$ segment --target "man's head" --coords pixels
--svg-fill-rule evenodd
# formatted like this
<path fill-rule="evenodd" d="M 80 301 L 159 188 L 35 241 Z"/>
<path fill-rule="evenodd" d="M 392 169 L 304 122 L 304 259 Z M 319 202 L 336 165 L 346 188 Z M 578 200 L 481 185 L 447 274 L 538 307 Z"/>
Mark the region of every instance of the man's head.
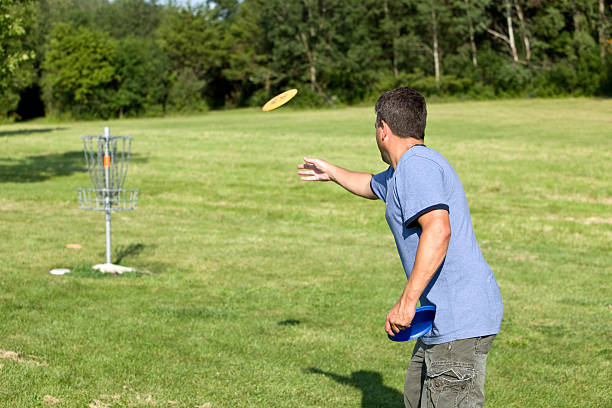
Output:
<path fill-rule="evenodd" d="M 425 98 L 418 92 L 407 87 L 403 87 L 388 91 L 381 95 L 375 106 L 375 111 L 377 115 L 376 124 L 377 129 L 383 126 L 382 121 L 386 122 L 392 132 L 397 136 L 403 138 L 414 138 L 419 140 L 423 140 L 425 136 L 426 118 L 427 114 Z"/>

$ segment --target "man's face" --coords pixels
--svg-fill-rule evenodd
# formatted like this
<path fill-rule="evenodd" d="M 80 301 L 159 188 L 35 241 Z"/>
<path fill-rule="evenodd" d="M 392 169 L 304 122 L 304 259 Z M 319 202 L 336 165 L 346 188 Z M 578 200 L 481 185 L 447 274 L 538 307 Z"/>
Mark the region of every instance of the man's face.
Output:
<path fill-rule="evenodd" d="M 388 152 L 385 147 L 383 140 L 384 129 L 384 125 L 382 121 L 381 121 L 379 127 L 375 122 L 376 135 L 376 139 L 377 145 L 381 155 L 381 159 L 386 163 L 390 165 L 390 160 Z"/>

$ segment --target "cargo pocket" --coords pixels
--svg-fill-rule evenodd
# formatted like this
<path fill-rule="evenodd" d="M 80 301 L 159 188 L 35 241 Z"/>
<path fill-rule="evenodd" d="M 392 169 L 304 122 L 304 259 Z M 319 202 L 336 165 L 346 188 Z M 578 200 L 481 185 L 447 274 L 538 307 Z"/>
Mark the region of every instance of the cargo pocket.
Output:
<path fill-rule="evenodd" d="M 442 407 L 470 407 L 470 400 L 469 396 L 474 387 L 475 371 L 472 365 L 467 363 L 441 362 L 428 369 L 426 382 L 427 402 L 429 408 Z"/>
<path fill-rule="evenodd" d="M 487 355 L 491 348 L 495 335 L 491 335 L 487 336 L 476 338 L 474 351 L 475 355 Z"/>

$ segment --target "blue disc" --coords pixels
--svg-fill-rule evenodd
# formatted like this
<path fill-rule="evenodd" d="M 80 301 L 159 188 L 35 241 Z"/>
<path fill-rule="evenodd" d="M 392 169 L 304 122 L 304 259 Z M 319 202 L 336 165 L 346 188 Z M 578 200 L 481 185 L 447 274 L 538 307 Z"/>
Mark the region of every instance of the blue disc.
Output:
<path fill-rule="evenodd" d="M 416 312 L 409 328 L 402 330 L 394 335 L 395 336 L 388 335 L 388 338 L 393 341 L 400 342 L 412 340 L 422 336 L 430 332 L 432 328 L 435 315 L 435 306 L 421 306 L 416 309 Z"/>

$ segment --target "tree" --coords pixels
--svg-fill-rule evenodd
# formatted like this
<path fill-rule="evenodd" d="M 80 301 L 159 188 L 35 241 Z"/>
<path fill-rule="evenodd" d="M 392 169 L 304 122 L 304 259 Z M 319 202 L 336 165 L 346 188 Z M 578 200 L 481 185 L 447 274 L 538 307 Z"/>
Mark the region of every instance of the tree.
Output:
<path fill-rule="evenodd" d="M 205 7 L 168 9 L 164 20 L 161 24 L 157 33 L 159 38 L 158 42 L 161 48 L 170 59 L 173 71 L 190 70 L 199 78 L 210 80 L 215 68 L 219 68 L 221 52 L 221 38 L 216 22 L 211 19 L 211 11 Z"/>
<path fill-rule="evenodd" d="M 222 37 L 219 22 L 213 18 L 215 12 L 204 6 L 199 6 L 194 8 L 169 8 L 157 32 L 158 44 L 171 61 L 172 79 L 182 95 L 186 92 L 192 92 L 199 93 L 191 96 L 199 101 L 206 95 L 212 103 L 217 103 L 215 91 L 220 88 L 207 86 L 219 78 L 223 59 Z M 183 81 L 195 81 L 192 85 Z M 198 106 L 202 106 L 201 102 L 197 102 Z"/>
<path fill-rule="evenodd" d="M 605 58 L 606 50 L 606 40 L 607 42 L 606 33 L 607 25 L 605 13 L 605 9 L 604 0 L 598 0 L 599 12 L 598 37 L 599 38 L 600 50 L 600 57 L 603 63 Z"/>
<path fill-rule="evenodd" d="M 0 115 L 21 119 L 19 110 L 20 94 L 34 85 L 37 79 L 35 44 L 30 40 L 36 24 L 33 11 L 33 5 L 28 1 L 20 1 L 14 2 L 0 1 Z"/>
<path fill-rule="evenodd" d="M 271 44 L 267 39 L 261 14 L 258 13 L 257 4 L 253 1 L 246 0 L 240 6 L 234 17 L 223 34 L 224 65 L 221 73 L 232 85 L 232 103 L 237 104 L 250 93 L 263 86 L 263 92 L 259 92 L 260 97 L 255 102 L 259 104 L 271 96 Z"/>
<path fill-rule="evenodd" d="M 313 101 L 323 101 L 332 106 L 337 95 L 330 95 L 329 85 L 333 82 L 344 82 L 346 78 L 339 78 L 343 68 L 349 68 L 355 57 L 351 42 L 350 29 L 360 34 L 364 33 L 358 28 L 360 21 L 355 21 L 356 15 L 351 11 L 357 2 L 335 0 L 331 1 L 315 0 L 305 0 L 298 2 L 287 2 L 280 0 L 257 0 L 257 7 L 261 13 L 265 32 L 272 45 L 271 78 L 272 84 L 293 83 L 306 83 L 310 86 L 303 92 L 308 92 Z M 353 75 L 353 69 L 344 71 L 349 75 Z M 338 86 L 334 91 L 341 91 Z"/>
<path fill-rule="evenodd" d="M 156 0 L 113 0 L 111 3 L 99 8 L 96 13 L 97 17 L 96 26 L 98 27 L 102 26 L 103 30 L 107 32 L 116 38 L 134 37 L 149 38 L 153 37 L 161 22 L 162 12 L 162 7 L 158 5 Z"/>
<path fill-rule="evenodd" d="M 436 87 L 440 89 L 440 84 L 442 72 L 441 66 L 442 64 L 442 48 L 439 41 L 442 37 L 442 27 L 447 25 L 450 10 L 442 0 L 428 0 L 417 3 L 417 10 L 424 25 L 426 31 L 430 39 L 429 41 L 424 41 L 425 45 L 428 43 L 432 45 L 425 47 L 430 51 L 433 58 L 434 74 Z"/>
<path fill-rule="evenodd" d="M 496 29 L 487 26 L 486 30 L 487 32 L 494 36 L 494 37 L 503 41 L 509 46 L 511 55 L 514 62 L 518 62 L 518 55 L 515 41 L 513 24 L 512 15 L 512 9 L 511 0 L 504 0 L 503 6 L 505 10 L 505 15 L 507 31 L 508 32 L 504 33 L 502 28 Z M 494 28 L 496 24 L 494 18 Z"/>
<path fill-rule="evenodd" d="M 35 56 L 32 50 L 24 49 L 22 41 L 26 33 L 23 20 L 18 14 L 19 11 L 18 6 L 25 6 L 30 0 L 0 0 L 0 91 L 5 91 L 10 85 L 12 76 L 16 73 L 20 66 Z"/>
<path fill-rule="evenodd" d="M 142 115 L 173 111 L 200 111 L 212 107 L 258 104 L 288 87 L 300 87 L 300 97 L 292 104 L 309 106 L 359 102 L 392 87 L 410 85 L 428 94 L 507 95 L 609 94 L 612 89 L 612 63 L 610 56 L 610 9 L 604 0 L 382 0 L 217 0 L 200 1 L 156 0 L 36 0 L 28 10 L 26 0 L 0 0 L 0 10 L 9 10 L 0 16 L 0 57 L 5 59 L 0 76 L 5 90 L 0 99 L 0 110 L 5 112 L 37 102 L 42 87 L 47 109 L 82 116 Z"/>
<path fill-rule="evenodd" d="M 76 27 L 82 27 L 105 31 L 107 24 L 105 15 L 110 7 L 109 0 L 36 0 L 37 12 L 40 26 L 42 32 L 45 36 L 50 34 L 54 27 L 59 23 L 69 23 Z"/>
<path fill-rule="evenodd" d="M 392 68 L 394 37 L 379 22 L 384 19 L 384 11 L 379 2 L 371 0 L 362 1 L 352 0 L 339 1 L 308 0 L 297 2 L 287 2 L 280 0 L 259 0 L 258 4 L 262 14 L 266 34 L 271 44 L 271 82 L 273 86 L 304 84 L 301 100 L 309 99 L 313 104 L 324 104 L 333 105 L 340 101 L 347 102 L 359 100 L 370 90 L 379 77 L 386 74 L 386 70 Z M 399 42 L 395 54 L 398 70 L 401 56 Z M 396 9 L 389 3 L 390 14 Z"/>
<path fill-rule="evenodd" d="M 401 29 L 399 12 L 394 8 L 399 5 L 392 3 L 391 5 L 389 0 L 383 0 L 383 5 L 384 17 L 382 31 L 387 40 L 391 39 L 391 46 L 392 50 L 391 55 L 391 63 L 394 77 L 398 79 L 399 73 L 399 53 L 398 49 L 399 41 L 401 38 Z"/>
<path fill-rule="evenodd" d="M 483 25 L 480 23 L 485 19 L 487 6 L 488 8 L 490 4 L 491 0 L 452 0 L 449 4 L 453 14 L 449 24 L 447 40 L 451 44 L 451 49 L 454 49 L 456 53 L 460 53 L 468 56 L 473 69 L 478 67 L 478 49 L 482 42 L 478 37 L 484 30 Z M 467 66 L 462 69 L 470 69 Z"/>
<path fill-rule="evenodd" d="M 476 19 L 474 11 L 479 9 L 474 7 L 472 2 L 469 0 L 464 0 L 466 21 L 467 21 L 468 31 L 469 38 L 472 55 L 472 63 L 475 68 L 478 66 L 477 57 L 477 48 L 475 40 L 475 31 L 474 27 Z"/>
<path fill-rule="evenodd" d="M 530 34 L 529 34 L 526 21 L 521 4 L 520 0 L 512 0 L 519 20 L 519 25 L 520 33 L 524 48 L 526 61 L 529 62 L 531 59 Z"/>
<path fill-rule="evenodd" d="M 117 44 L 109 35 L 103 32 L 84 28 L 75 28 L 69 23 L 60 23 L 53 29 L 43 64 L 43 92 L 45 101 L 52 111 L 60 113 L 71 112 L 78 116 L 110 117 L 114 112 L 112 89 L 118 78 L 113 61 Z"/>
<path fill-rule="evenodd" d="M 149 111 L 159 114 L 164 111 L 164 106 L 170 82 L 169 74 L 170 70 L 170 62 L 167 56 L 163 53 L 155 42 L 151 39 L 135 37 L 128 37 L 119 41 L 113 59 L 113 63 L 116 68 L 118 86 L 115 98 L 119 116 L 127 115 L 134 116 L 145 114 Z"/>

